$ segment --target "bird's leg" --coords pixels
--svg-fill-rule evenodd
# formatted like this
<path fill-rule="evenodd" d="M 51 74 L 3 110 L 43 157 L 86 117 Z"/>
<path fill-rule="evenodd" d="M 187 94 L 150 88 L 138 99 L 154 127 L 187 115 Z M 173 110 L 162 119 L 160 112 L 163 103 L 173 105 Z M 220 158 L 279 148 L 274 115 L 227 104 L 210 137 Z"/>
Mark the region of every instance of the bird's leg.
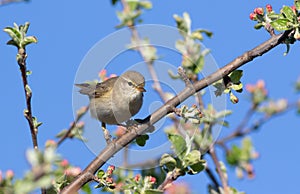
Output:
<path fill-rule="evenodd" d="M 102 130 L 104 134 L 104 137 L 107 143 L 107 144 L 111 143 L 111 139 L 112 137 L 109 132 L 106 128 L 106 124 L 104 122 L 100 123 L 102 124 Z"/>

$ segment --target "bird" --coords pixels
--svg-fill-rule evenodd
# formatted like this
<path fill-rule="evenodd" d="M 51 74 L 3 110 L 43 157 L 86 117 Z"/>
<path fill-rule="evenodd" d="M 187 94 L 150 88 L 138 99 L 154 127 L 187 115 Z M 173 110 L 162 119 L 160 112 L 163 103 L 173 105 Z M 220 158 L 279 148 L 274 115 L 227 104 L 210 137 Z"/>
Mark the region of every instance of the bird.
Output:
<path fill-rule="evenodd" d="M 145 88 L 145 80 L 144 76 L 140 73 L 136 71 L 127 71 L 119 76 L 110 78 L 102 82 L 98 83 L 87 82 L 87 83 L 76 84 L 74 85 L 80 88 L 79 92 L 84 95 L 88 96 L 90 101 L 89 105 L 90 111 L 92 117 L 98 119 L 102 124 L 102 128 L 106 128 L 106 124 L 113 125 L 119 125 L 124 122 L 129 120 L 133 116 L 138 113 L 142 106 L 143 102 L 143 93 L 146 92 Z M 108 131 L 104 131 L 105 133 Z"/>

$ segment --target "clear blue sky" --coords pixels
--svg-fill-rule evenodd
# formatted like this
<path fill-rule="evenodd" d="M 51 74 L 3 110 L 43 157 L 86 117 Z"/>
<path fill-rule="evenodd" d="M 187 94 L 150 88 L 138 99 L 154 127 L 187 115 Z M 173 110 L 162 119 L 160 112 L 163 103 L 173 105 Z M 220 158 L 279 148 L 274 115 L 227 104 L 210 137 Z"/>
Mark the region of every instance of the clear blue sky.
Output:
<path fill-rule="evenodd" d="M 77 71 L 81 62 L 87 53 L 97 42 L 115 31 L 115 27 L 119 22 L 115 13 L 119 6 L 115 7 L 111 6 L 110 1 L 41 1 L 33 0 L 29 3 L 11 4 L 0 8 L 1 19 L 0 24 L 1 29 L 7 26 L 12 26 L 13 22 L 21 25 L 27 21 L 31 23 L 28 35 L 35 35 L 39 40 L 38 44 L 28 46 L 28 68 L 34 72 L 29 78 L 30 85 L 33 91 L 33 112 L 43 124 L 39 131 L 39 141 L 42 146 L 47 139 L 53 139 L 60 130 L 68 127 L 73 118 L 73 86 Z M 244 52 L 252 48 L 269 38 L 268 34 L 262 30 L 257 31 L 253 29 L 254 22 L 249 20 L 249 14 L 256 6 L 263 6 L 270 3 L 277 12 L 283 5 L 292 5 L 293 1 L 273 1 L 253 0 L 248 2 L 240 1 L 206 1 L 200 2 L 196 0 L 182 1 L 165 1 L 153 0 L 153 10 L 145 12 L 142 17 L 145 24 L 157 24 L 175 26 L 172 15 L 187 12 L 191 15 L 193 28 L 204 28 L 213 31 L 214 35 L 212 39 L 207 39 L 203 42 L 210 50 L 220 68 Z M 295 117 L 295 112 L 290 112 L 285 115 L 276 118 L 262 127 L 259 132 L 251 135 L 254 144 L 261 157 L 254 164 L 256 175 L 254 180 L 238 180 L 234 174 L 234 170 L 229 168 L 229 176 L 230 184 L 242 191 L 249 193 L 297 193 L 300 168 L 298 163 L 299 159 L 299 117 Z M 25 103 L 19 70 L 15 60 L 16 49 L 5 44 L 9 38 L 3 31 L 0 36 L 1 70 L 0 83 L 2 83 L 1 100 L 1 118 L 2 134 L 0 138 L 0 151 L 1 155 L 0 166 L 1 170 L 13 169 L 20 178 L 28 168 L 24 155 L 26 149 L 31 148 L 31 139 L 27 123 L 23 115 Z M 300 75 L 299 66 L 299 43 L 293 45 L 290 52 L 287 56 L 282 56 L 285 49 L 284 45 L 277 47 L 262 57 L 257 58 L 242 68 L 244 70 L 243 83 L 254 83 L 259 79 L 265 79 L 270 96 L 276 99 L 282 97 L 294 100 L 298 98 L 293 89 L 293 84 Z M 95 156 L 85 144 L 68 140 L 57 150 L 74 164 L 84 168 Z M 249 106 L 246 92 L 239 95 L 240 103 L 236 105 L 228 104 L 228 109 L 233 109 L 234 115 L 227 119 L 231 122 L 232 129 L 238 123 Z M 181 180 L 187 180 L 195 193 L 205 193 L 207 179 L 205 173 L 194 176 L 187 176 Z M 126 54 L 122 58 L 110 63 L 123 63 L 109 67 L 109 73 L 120 73 L 129 68 L 132 61 Z M 151 82 L 146 87 L 146 104 L 151 104 L 153 96 L 157 95 L 151 90 Z M 139 116 L 144 118 L 152 109 L 144 106 Z M 162 51 L 158 54 L 166 58 L 170 57 Z M 139 55 L 131 55 L 136 57 L 136 61 L 141 62 Z M 155 135 L 151 142 L 155 145 L 155 139 L 160 136 Z M 229 129 L 223 129 L 222 133 L 226 133 Z M 176 64 L 181 62 L 177 59 Z"/>

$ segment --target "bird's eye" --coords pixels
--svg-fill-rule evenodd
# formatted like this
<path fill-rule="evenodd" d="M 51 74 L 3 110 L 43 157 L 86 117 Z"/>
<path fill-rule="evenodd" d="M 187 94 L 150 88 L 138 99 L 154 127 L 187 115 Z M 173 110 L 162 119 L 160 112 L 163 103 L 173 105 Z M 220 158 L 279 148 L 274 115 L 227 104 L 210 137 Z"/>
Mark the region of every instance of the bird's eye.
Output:
<path fill-rule="evenodd" d="M 129 86 L 133 86 L 133 83 L 129 81 L 128 84 Z"/>

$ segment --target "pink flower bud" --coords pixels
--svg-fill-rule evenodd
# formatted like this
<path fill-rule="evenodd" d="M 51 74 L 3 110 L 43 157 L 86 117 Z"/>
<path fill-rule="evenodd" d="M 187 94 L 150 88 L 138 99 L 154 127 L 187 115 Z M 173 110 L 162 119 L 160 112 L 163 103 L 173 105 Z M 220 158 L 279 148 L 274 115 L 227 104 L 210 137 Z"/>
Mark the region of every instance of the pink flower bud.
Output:
<path fill-rule="evenodd" d="M 150 177 L 149 179 L 150 183 L 154 184 L 156 182 L 156 178 L 151 176 Z"/>
<path fill-rule="evenodd" d="M 114 171 L 115 170 L 115 166 L 113 165 L 111 165 L 107 168 L 113 170 Z"/>
<path fill-rule="evenodd" d="M 81 169 L 78 167 L 74 167 L 66 169 L 64 173 L 68 176 L 75 177 L 81 173 Z"/>
<path fill-rule="evenodd" d="M 253 93 L 255 89 L 255 87 L 253 85 L 249 84 L 246 85 L 246 89 L 249 93 Z"/>
<path fill-rule="evenodd" d="M 60 162 L 60 166 L 65 168 L 65 166 L 66 168 L 69 164 L 68 160 L 65 159 Z"/>
<path fill-rule="evenodd" d="M 76 127 L 79 128 L 83 128 L 85 123 L 83 121 L 79 121 L 81 122 L 76 123 Z"/>
<path fill-rule="evenodd" d="M 252 20 L 255 21 L 256 19 L 257 14 L 253 13 L 250 13 L 249 17 L 251 21 Z"/>
<path fill-rule="evenodd" d="M 55 147 L 57 145 L 55 141 L 53 140 L 47 140 L 45 144 L 45 147 Z"/>
<path fill-rule="evenodd" d="M 258 80 L 256 86 L 257 84 L 257 88 L 262 89 L 266 88 L 265 87 L 265 83 L 264 80 Z"/>
<path fill-rule="evenodd" d="M 125 134 L 126 130 L 124 127 L 120 126 L 118 126 L 115 132 L 115 135 L 118 137 L 120 137 Z"/>
<path fill-rule="evenodd" d="M 267 4 L 266 7 L 267 12 L 269 13 L 273 11 L 272 6 L 269 4 Z"/>
<path fill-rule="evenodd" d="M 107 177 L 106 180 L 107 183 L 112 184 L 113 182 L 113 178 L 111 177 Z"/>
<path fill-rule="evenodd" d="M 264 14 L 264 9 L 260 7 L 256 8 L 255 7 L 254 12 L 255 14 L 262 15 Z"/>
<path fill-rule="evenodd" d="M 99 77 L 105 77 L 107 73 L 107 70 L 106 69 L 102 69 L 99 73 Z"/>
<path fill-rule="evenodd" d="M 6 179 L 12 179 L 14 177 L 14 173 L 13 170 L 7 170 L 6 173 Z"/>
<path fill-rule="evenodd" d="M 134 178 L 134 179 L 137 183 L 140 179 L 141 175 L 139 174 L 137 174 Z"/>

